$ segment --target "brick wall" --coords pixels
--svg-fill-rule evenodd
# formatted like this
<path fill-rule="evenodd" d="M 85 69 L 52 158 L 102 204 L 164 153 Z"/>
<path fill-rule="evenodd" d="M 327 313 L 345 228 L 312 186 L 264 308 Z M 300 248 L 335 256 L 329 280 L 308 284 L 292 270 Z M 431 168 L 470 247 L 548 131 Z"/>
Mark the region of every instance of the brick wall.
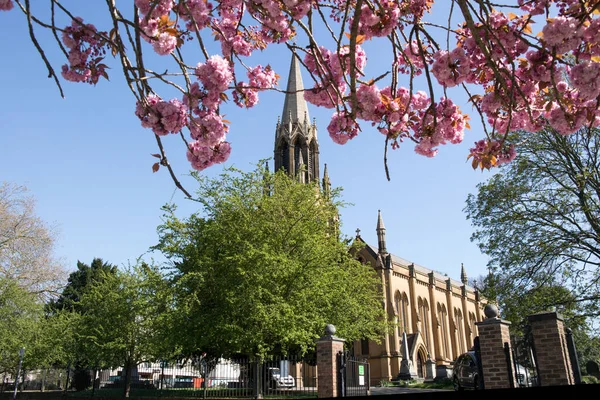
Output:
<path fill-rule="evenodd" d="M 575 383 L 569 356 L 563 320 L 561 316 L 555 312 L 548 312 L 529 316 L 528 320 L 532 330 L 533 337 L 540 382 L 541 386 L 572 385 Z"/>
<path fill-rule="evenodd" d="M 504 348 L 504 343 L 510 343 L 510 335 L 509 330 L 510 322 L 502 320 L 499 318 L 489 318 L 477 324 L 479 335 L 482 368 L 483 372 L 485 389 L 498 389 L 515 387 L 516 382 L 513 374 L 509 374 L 508 366 Z"/>
<path fill-rule="evenodd" d="M 329 398 L 338 396 L 338 373 L 337 356 L 340 351 L 343 351 L 344 345 L 344 340 L 331 335 L 328 335 L 321 338 L 317 343 L 317 393 L 319 398 Z"/>

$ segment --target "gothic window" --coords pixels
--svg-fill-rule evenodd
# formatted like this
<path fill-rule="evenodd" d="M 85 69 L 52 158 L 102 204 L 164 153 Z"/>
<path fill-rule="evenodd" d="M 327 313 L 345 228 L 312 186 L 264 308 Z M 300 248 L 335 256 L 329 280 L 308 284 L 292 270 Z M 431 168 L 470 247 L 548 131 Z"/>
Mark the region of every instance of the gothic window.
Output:
<path fill-rule="evenodd" d="M 428 304 L 425 299 L 419 299 L 419 314 L 421 321 L 422 331 L 428 351 L 431 353 L 430 338 L 429 310 Z"/>
<path fill-rule="evenodd" d="M 395 314 L 397 319 L 398 325 L 397 329 L 398 331 L 398 336 L 402 338 L 402 333 L 404 332 L 403 327 L 403 325 L 401 317 L 401 310 L 402 306 L 401 295 L 399 291 L 397 291 L 394 297 L 395 304 L 394 305 Z"/>
<path fill-rule="evenodd" d="M 441 344 L 442 356 L 447 359 L 449 358 L 448 330 L 447 313 L 445 306 L 438 303 L 438 319 L 439 327 L 441 330 L 442 343 Z"/>
<path fill-rule="evenodd" d="M 469 336 L 469 347 L 473 344 L 475 336 L 477 335 L 476 327 L 475 322 L 476 324 L 476 318 L 475 314 L 471 312 L 470 314 L 469 312 L 469 325 L 470 329 Z"/>
<path fill-rule="evenodd" d="M 279 155 L 281 163 L 281 167 L 283 167 L 285 171 L 289 172 L 290 171 L 289 148 L 288 143 L 284 140 L 279 147 Z"/>
<path fill-rule="evenodd" d="M 458 349 L 459 347 L 460 353 L 460 354 L 464 353 L 466 351 L 465 346 L 464 324 L 461 310 L 457 308 L 455 308 L 455 320 L 457 331 Z"/>
<path fill-rule="evenodd" d="M 407 333 L 407 334 L 410 333 L 409 326 L 409 305 L 408 298 L 405 292 L 402 294 L 401 311 L 401 322 L 403 327 L 403 331 Z"/>

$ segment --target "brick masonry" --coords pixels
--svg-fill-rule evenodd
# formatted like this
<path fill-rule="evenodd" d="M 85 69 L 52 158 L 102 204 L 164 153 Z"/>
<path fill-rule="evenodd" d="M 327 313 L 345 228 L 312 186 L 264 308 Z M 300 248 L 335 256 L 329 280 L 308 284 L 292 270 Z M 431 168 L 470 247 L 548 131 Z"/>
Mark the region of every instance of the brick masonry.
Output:
<path fill-rule="evenodd" d="M 343 351 L 345 341 L 332 335 L 326 335 L 317 341 L 317 385 L 318 389 L 317 394 L 319 398 L 329 398 L 338 396 L 338 367 L 337 356 L 339 352 Z"/>
<path fill-rule="evenodd" d="M 562 316 L 555 312 L 548 312 L 531 315 L 527 318 L 532 330 L 537 363 L 540 377 L 540 386 L 571 385 L 575 384 L 572 368 L 568 351 L 565 328 Z"/>
<path fill-rule="evenodd" d="M 510 331 L 509 333 L 510 322 L 497 318 L 489 318 L 476 324 L 478 328 L 481 354 L 481 360 L 484 379 L 484 385 L 485 389 L 499 389 L 515 387 L 516 383 L 514 375 L 509 373 L 506 357 L 504 350 L 504 343 L 510 343 Z M 512 364 L 512 355 L 511 357 L 511 366 Z"/>

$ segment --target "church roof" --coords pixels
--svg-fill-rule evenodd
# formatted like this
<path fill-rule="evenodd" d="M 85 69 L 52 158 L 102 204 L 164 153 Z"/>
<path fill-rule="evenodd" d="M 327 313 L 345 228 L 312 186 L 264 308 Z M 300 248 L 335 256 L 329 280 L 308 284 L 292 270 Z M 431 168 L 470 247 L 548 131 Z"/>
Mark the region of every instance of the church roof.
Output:
<path fill-rule="evenodd" d="M 400 265 L 406 267 L 413 265 L 415 270 L 416 271 L 426 275 L 433 272 L 434 276 L 437 280 L 444 281 L 450 280 L 452 285 L 459 287 L 463 285 L 461 282 L 451 278 L 437 271 L 429 269 L 425 267 L 407 260 L 398 256 L 391 254 L 392 264 Z M 377 257 L 378 251 L 377 247 L 375 247 L 369 244 L 365 243 L 365 247 L 368 252 L 375 258 Z M 469 288 L 474 289 L 470 285 L 465 285 Z"/>
<path fill-rule="evenodd" d="M 282 123 L 284 126 L 290 122 L 290 116 L 291 118 L 291 122 L 299 121 L 304 122 L 305 117 L 308 123 L 310 122 L 307 103 L 304 97 L 304 89 L 302 77 L 298 59 L 294 54 L 291 61 L 286 92 L 282 117 Z"/>

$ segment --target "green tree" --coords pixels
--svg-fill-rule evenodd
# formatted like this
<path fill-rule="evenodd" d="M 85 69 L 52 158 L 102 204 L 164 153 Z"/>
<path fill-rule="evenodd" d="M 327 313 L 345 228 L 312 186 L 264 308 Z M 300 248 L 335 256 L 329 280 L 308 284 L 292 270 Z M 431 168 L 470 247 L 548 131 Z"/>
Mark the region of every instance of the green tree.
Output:
<path fill-rule="evenodd" d="M 95 281 L 84 291 L 78 304 L 84 311 L 80 316 L 76 335 L 88 366 L 124 367 L 125 375 L 124 397 L 129 397 L 132 370 L 141 362 L 155 360 L 163 356 L 165 334 L 163 333 L 165 316 L 173 310 L 168 282 L 163 277 L 156 267 L 142 263 L 123 271 L 118 270 L 114 273 L 100 272 L 101 278 Z"/>
<path fill-rule="evenodd" d="M 43 316 L 41 303 L 35 293 L 31 293 L 20 286 L 20 282 L 14 279 L 5 278 L 0 276 L 0 373 L 7 373 L 14 374 L 18 365 L 19 351 L 24 346 L 29 352 L 32 334 L 38 329 L 40 320 Z"/>
<path fill-rule="evenodd" d="M 535 303 L 550 308 L 576 310 L 580 317 L 593 318 L 598 315 L 600 300 L 600 143 L 597 130 L 582 130 L 566 137 L 548 130 L 537 133 L 522 143 L 515 161 L 502 167 L 486 182 L 478 185 L 476 194 L 468 195 L 465 210 L 475 229 L 472 238 L 489 258 L 490 273 L 500 286 L 504 285 L 505 299 L 515 305 Z"/>
<path fill-rule="evenodd" d="M 172 275 L 176 293 L 183 348 L 188 353 L 203 351 L 213 356 L 244 355 L 258 358 L 276 354 L 291 353 L 302 354 L 314 348 L 315 340 L 322 335 L 325 324 L 332 323 L 337 327 L 339 335 L 350 341 L 362 338 L 378 339 L 387 326 L 382 307 L 382 298 L 375 272 L 352 258 L 349 242 L 338 237 L 339 190 L 333 192 L 327 197 L 320 195 L 318 184 L 303 184 L 289 177 L 282 171 L 271 173 L 259 165 L 253 172 L 245 172 L 229 167 L 220 177 L 212 179 L 193 174 L 200 184 L 196 195 L 203 209 L 182 220 L 176 216 L 176 206 L 165 205 L 164 223 L 158 228 L 160 241 L 156 247 L 172 262 Z"/>
<path fill-rule="evenodd" d="M 47 307 L 48 311 L 53 312 L 60 310 L 64 310 L 81 312 L 79 300 L 80 301 L 82 295 L 88 287 L 108 274 L 116 274 L 117 267 L 104 261 L 100 258 L 94 258 L 89 265 L 79 261 L 77 263 L 77 271 L 70 273 L 67 284 L 61 292 L 59 297 L 50 301 Z"/>

